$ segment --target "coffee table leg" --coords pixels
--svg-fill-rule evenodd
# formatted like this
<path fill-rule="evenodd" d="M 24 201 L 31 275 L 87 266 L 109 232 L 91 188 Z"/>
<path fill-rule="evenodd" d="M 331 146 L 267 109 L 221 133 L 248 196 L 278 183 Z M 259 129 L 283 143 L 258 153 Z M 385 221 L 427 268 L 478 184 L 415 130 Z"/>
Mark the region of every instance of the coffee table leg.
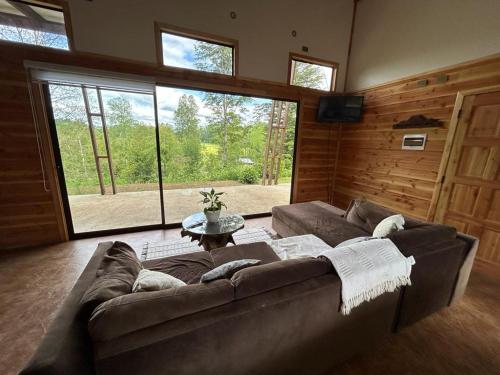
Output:
<path fill-rule="evenodd" d="M 203 247 L 206 251 L 210 251 L 217 248 L 226 246 L 228 242 L 230 242 L 234 244 L 234 241 L 231 234 L 226 234 L 224 235 L 211 236 L 203 235 L 201 237 L 200 242 Z"/>

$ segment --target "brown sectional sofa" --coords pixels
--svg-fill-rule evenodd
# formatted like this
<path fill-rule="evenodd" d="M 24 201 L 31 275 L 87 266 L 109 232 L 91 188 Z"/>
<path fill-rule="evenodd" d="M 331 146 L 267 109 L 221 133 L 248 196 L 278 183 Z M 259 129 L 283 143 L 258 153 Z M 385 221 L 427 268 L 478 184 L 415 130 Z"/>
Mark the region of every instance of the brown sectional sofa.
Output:
<path fill-rule="evenodd" d="M 93 283 L 102 273 L 103 259 L 108 259 L 115 243 L 109 242 L 100 245 L 58 314 L 38 350 L 22 373 L 27 374 L 235 374 L 321 374 L 392 332 L 394 327 L 408 324 L 439 308 L 453 293 L 457 299 L 463 291 L 457 292 L 457 287 L 464 288 L 468 278 L 467 265 L 474 250 L 472 239 L 452 238 L 453 231 L 446 227 L 441 230 L 434 228 L 433 240 L 401 251 L 414 252 L 421 270 L 412 275 L 414 286 L 381 296 L 356 308 L 347 317 L 340 314 L 341 281 L 327 260 L 308 258 L 281 261 L 266 243 L 242 245 L 142 262 L 145 268 L 169 273 L 189 284 L 179 288 L 154 292 L 124 293 L 101 304 L 92 311 L 82 310 L 81 300 Z M 273 209 L 273 225 L 281 235 L 301 234 L 300 229 L 316 234 L 331 244 L 369 232 L 360 225 L 346 226 L 346 213 L 331 206 L 314 202 L 307 204 L 286 206 Z M 225 279 L 203 284 L 198 282 L 203 273 L 229 261 L 243 258 L 260 259 L 263 264 L 238 271 L 229 281 Z M 434 294 L 434 280 L 440 280 L 447 286 Z M 366 207 L 358 204 L 352 214 L 357 212 L 362 216 Z M 408 237 L 394 239 L 406 247 Z M 423 231 L 421 224 L 415 222 L 414 230 Z M 374 215 L 370 215 L 367 225 L 373 224 Z M 338 228 L 338 238 L 334 239 L 334 227 Z"/>
<path fill-rule="evenodd" d="M 395 324 L 396 330 L 409 325 L 440 309 L 460 299 L 466 287 L 478 245 L 478 239 L 456 232 L 455 228 L 444 225 L 424 222 L 405 216 L 405 230 L 393 233 L 388 236 L 398 247 L 405 256 L 414 256 L 416 261 L 411 274 L 412 286 L 402 288 L 402 298 Z M 318 201 L 273 207 L 273 227 L 280 236 L 285 237 L 313 233 L 332 246 L 351 238 L 361 236 L 370 236 L 378 223 L 383 219 L 397 213 L 381 206 L 364 200 L 353 200 L 345 211 Z"/>

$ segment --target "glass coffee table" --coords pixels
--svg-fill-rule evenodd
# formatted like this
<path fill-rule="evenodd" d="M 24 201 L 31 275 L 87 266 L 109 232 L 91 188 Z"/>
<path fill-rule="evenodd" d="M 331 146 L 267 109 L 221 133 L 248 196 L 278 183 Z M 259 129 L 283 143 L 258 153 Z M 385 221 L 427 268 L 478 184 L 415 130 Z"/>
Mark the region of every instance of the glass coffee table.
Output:
<path fill-rule="evenodd" d="M 231 214 L 220 217 L 218 222 L 214 223 L 208 223 L 203 212 L 199 212 L 192 215 L 183 220 L 182 225 L 181 237 L 190 236 L 193 241 L 198 240 L 199 245 L 207 251 L 226 246 L 229 242 L 235 244 L 232 234 L 245 227 L 244 226 L 244 219 L 242 216 L 235 214 Z"/>

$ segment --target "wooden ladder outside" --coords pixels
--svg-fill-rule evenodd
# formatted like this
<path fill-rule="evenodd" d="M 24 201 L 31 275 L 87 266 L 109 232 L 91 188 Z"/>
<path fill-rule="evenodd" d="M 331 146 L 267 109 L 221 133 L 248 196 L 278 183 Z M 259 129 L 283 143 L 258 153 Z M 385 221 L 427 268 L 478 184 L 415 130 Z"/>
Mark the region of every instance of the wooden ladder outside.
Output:
<path fill-rule="evenodd" d="M 103 106 L 101 91 L 99 87 L 89 87 L 82 85 L 82 90 L 87 117 L 88 121 L 92 147 L 97 171 L 101 194 L 105 196 L 106 192 L 103 175 L 103 173 L 100 162 L 101 159 L 107 159 L 112 189 L 112 194 L 116 194 L 116 187 L 113 169 L 113 165 L 110 148 L 109 140 Z M 102 127 L 104 142 L 104 154 L 99 156 L 99 150 L 96 138 L 95 129 L 94 118 L 100 118 L 100 120 Z M 97 112 L 92 112 L 91 106 L 89 102 L 88 90 L 95 90 L 97 98 Z"/>
<path fill-rule="evenodd" d="M 276 101 L 274 100 L 272 104 L 266 140 L 263 166 L 262 185 L 269 185 L 278 184 L 281 165 L 286 137 L 286 131 L 288 119 L 289 105 L 291 103 L 284 101 Z"/>

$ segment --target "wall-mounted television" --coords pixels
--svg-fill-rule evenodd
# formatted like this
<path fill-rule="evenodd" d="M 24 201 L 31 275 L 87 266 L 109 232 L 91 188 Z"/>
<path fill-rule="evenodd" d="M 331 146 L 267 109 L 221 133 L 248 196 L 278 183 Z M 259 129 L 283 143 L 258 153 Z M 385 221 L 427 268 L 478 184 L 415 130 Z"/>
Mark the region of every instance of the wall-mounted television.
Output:
<path fill-rule="evenodd" d="M 363 96 L 326 96 L 324 97 L 320 97 L 319 105 L 317 115 L 317 122 L 359 122 L 362 116 Z"/>

